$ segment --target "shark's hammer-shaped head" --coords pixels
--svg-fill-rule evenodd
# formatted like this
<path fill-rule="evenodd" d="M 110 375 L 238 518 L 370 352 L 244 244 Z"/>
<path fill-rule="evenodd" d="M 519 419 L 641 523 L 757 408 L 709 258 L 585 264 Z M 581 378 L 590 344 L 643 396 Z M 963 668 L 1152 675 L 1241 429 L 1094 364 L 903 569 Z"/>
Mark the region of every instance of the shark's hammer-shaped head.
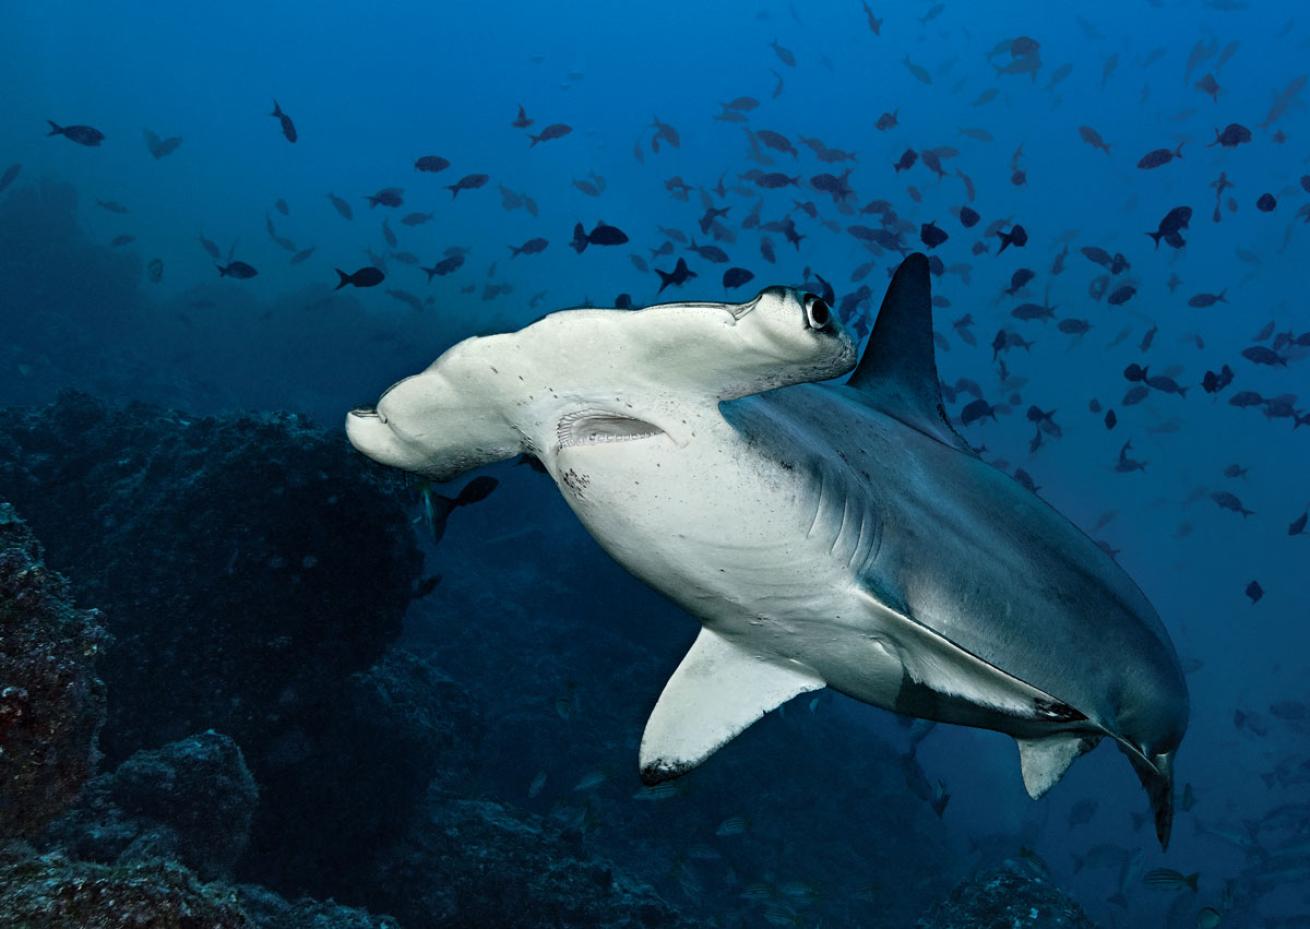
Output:
<path fill-rule="evenodd" d="M 373 409 L 356 409 L 347 416 L 347 434 L 356 448 L 377 461 L 438 480 L 448 480 L 469 469 L 526 452 L 548 461 L 563 448 L 666 435 L 680 447 L 692 440 L 696 415 L 713 409 L 718 402 L 792 384 L 833 378 L 851 369 L 857 356 L 854 343 L 822 298 L 789 288 L 770 287 L 745 303 L 670 303 L 639 310 L 579 309 L 553 313 L 517 332 L 467 339 L 448 350 L 426 370 L 391 387 Z"/>

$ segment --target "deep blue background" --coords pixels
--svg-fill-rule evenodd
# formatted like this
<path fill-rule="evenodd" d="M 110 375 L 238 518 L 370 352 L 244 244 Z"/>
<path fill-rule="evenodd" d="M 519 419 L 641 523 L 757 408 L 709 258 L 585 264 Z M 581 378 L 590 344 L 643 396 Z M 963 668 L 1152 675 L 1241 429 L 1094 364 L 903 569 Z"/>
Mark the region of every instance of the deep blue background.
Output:
<path fill-rule="evenodd" d="M 975 378 L 993 403 L 1005 402 L 987 344 L 1002 325 L 1036 342 L 1006 356 L 1011 373 L 1026 380 L 1015 412 L 966 431 L 989 455 L 1029 471 L 1048 500 L 1084 527 L 1115 513 L 1099 532 L 1155 603 L 1189 666 L 1194 718 L 1176 772 L 1198 795 L 1197 819 L 1234 826 L 1283 802 L 1305 800 L 1306 786 L 1268 789 L 1259 776 L 1283 757 L 1304 755 L 1305 730 L 1267 716 L 1272 701 L 1306 699 L 1308 539 L 1286 533 L 1310 500 L 1310 431 L 1226 403 L 1237 389 L 1269 395 L 1306 392 L 1305 348 L 1286 367 L 1260 368 L 1238 354 L 1267 322 L 1297 334 L 1310 328 L 1304 291 L 1307 113 L 1301 103 L 1261 129 L 1274 96 L 1302 72 L 1310 35 L 1295 3 L 1256 3 L 1232 12 L 1199 3 L 963 4 L 902 3 L 877 3 L 883 34 L 870 34 L 859 4 L 597 3 L 184 4 L 139 2 L 125 8 L 89 3 L 22 4 L 7 9 L 0 45 L 0 166 L 21 162 L 21 177 L 0 199 L 0 401 L 39 402 L 66 385 L 196 408 L 299 408 L 329 422 L 470 333 L 519 326 L 550 308 L 610 304 L 620 291 L 651 303 L 659 280 L 632 267 L 632 252 L 667 270 L 677 256 L 649 259 L 662 225 L 695 231 L 701 195 L 679 203 L 663 186 L 674 175 L 705 188 L 750 169 L 742 126 L 713 120 L 720 103 L 745 94 L 761 100 L 748 125 L 787 133 L 802 155 L 774 155 L 774 168 L 803 178 L 845 166 L 820 164 L 796 137 L 809 134 L 859 154 L 850 179 L 860 205 L 881 196 L 915 224 L 934 220 L 952 235 L 936 253 L 971 270 L 937 278 L 942 379 Z M 1081 761 L 1049 799 L 1035 805 L 1023 795 L 1012 742 L 990 733 L 938 729 L 923 746 L 921 761 L 955 793 L 946 818 L 960 839 L 1037 822 L 1036 847 L 1094 911 L 1113 889 L 1103 869 L 1067 875 L 1069 856 L 1101 841 L 1143 846 L 1143 865 L 1202 871 L 1210 893 L 1241 866 L 1240 854 L 1180 822 L 1168 857 L 1132 831 L 1127 813 L 1144 805 L 1128 766 L 1108 747 Z M 757 278 L 733 300 L 771 282 L 800 282 L 810 266 L 843 292 L 868 253 L 855 238 L 794 212 L 805 239 L 797 252 L 775 235 L 776 267 L 759 257 L 757 230 L 721 245 Z M 582 532 L 544 484 L 504 467 L 505 490 L 454 524 L 435 561 L 474 572 L 477 541 L 526 521 L 567 536 Z M 366 247 L 383 254 L 382 218 L 427 265 L 451 245 L 471 249 L 462 271 L 428 285 L 421 270 L 390 260 L 385 287 L 324 302 L 338 268 L 363 267 Z M 890 168 L 903 149 L 958 147 L 946 164 L 972 177 L 983 222 L 970 233 L 953 216 L 965 197 L 959 179 Z M 1088 244 L 1127 255 L 1136 297 L 1116 308 L 1087 294 L 1100 270 L 1077 252 Z M 1185 399 L 1156 393 L 1137 407 L 1121 408 L 1124 366 L 1136 360 L 1189 386 Z M 996 75 L 987 53 L 1019 34 L 1039 39 L 1043 65 L 1035 78 Z M 1007 315 L 1020 299 L 1049 302 L 1095 327 L 1081 340 Z M 840 215 L 826 195 L 806 187 L 762 192 L 766 221 L 807 200 L 842 227 L 874 218 Z M 256 280 L 220 283 L 196 236 L 202 232 L 261 270 Z M 1194 207 L 1186 250 L 1157 249 L 1143 233 L 1180 204 Z M 567 249 L 572 224 L 603 219 L 628 231 L 630 247 Z M 969 254 L 990 221 L 1020 221 L 1032 237 L 1025 250 Z M 1028 404 L 1056 410 L 1065 435 L 1029 456 Z M 571 136 L 534 147 L 510 122 L 521 102 L 537 124 L 571 123 Z M 45 136 L 46 120 L 96 125 L 107 137 L 98 150 Z M 719 267 L 687 254 L 700 277 L 673 297 L 724 298 Z M 294 268 L 264 230 L 265 215 L 315 257 Z M 156 162 L 144 148 L 142 129 L 186 139 L 176 153 Z M 1233 150 L 1207 145 L 1229 121 L 1252 127 L 1254 140 Z M 1237 51 L 1215 75 L 1222 88 L 1217 103 L 1194 86 L 1232 41 Z M 1183 159 L 1149 172 L 1135 166 L 1146 150 L 1183 144 Z M 652 116 L 679 128 L 682 147 L 650 152 Z M 1201 391 L 1201 375 L 1225 362 L 1238 374 L 1219 398 Z M 388 185 L 406 188 L 402 210 L 370 209 L 363 196 Z M 502 210 L 499 183 L 534 197 L 540 216 Z M 1067 830 L 1067 808 L 1088 795 L 1101 801 L 1089 826 Z M 1236 211 L 1211 220 L 1219 172 L 1233 180 Z M 490 185 L 452 199 L 443 186 L 472 171 L 491 174 Z M 1263 739 L 1233 727 L 1235 708 L 1265 715 L 1271 730 Z M 419 315 L 384 294 L 392 285 L 435 300 Z M 1129 438 L 1146 472 L 1114 473 L 1117 450 Z M 1038 272 L 1022 299 L 1000 295 L 1018 267 Z M 551 240 L 546 253 L 509 260 L 508 248 L 536 235 Z M 269 114 L 276 97 L 301 135 L 289 146 Z M 1255 515 L 1219 510 L 1207 492 L 1233 491 Z M 881 254 L 867 280 L 878 299 L 896 256 Z M 607 180 L 604 194 L 588 198 L 569 183 L 594 171 Z M 437 176 L 414 172 L 415 158 L 442 154 L 453 166 Z M 949 324 L 972 312 L 979 345 L 966 347 Z M 733 229 L 759 198 L 728 192 Z M 1092 125 L 1112 147 L 1108 156 L 1079 139 L 1078 126 Z M 1227 290 L 1227 304 L 1188 308 L 1192 293 Z M 1115 406 L 1121 422 L 1108 433 L 1088 402 Z M 330 190 L 354 204 L 354 221 L 343 221 L 325 198 Z M 411 229 L 398 222 L 410 210 L 436 210 L 432 223 Z M 1022 145 L 1026 185 L 1010 183 L 1010 156 Z M 1185 78 L 1188 58 L 1199 41 L 1216 49 Z M 884 714 L 854 706 L 873 728 L 896 732 Z M 482 301 L 485 281 L 511 283 L 512 294 Z M 775 39 L 796 53 L 797 67 L 785 66 L 768 46 Z M 1064 240 L 1072 243 L 1062 276 L 1048 273 Z M 883 134 L 873 121 L 892 109 L 901 125 Z M 96 208 L 97 197 L 130 206 L 127 216 Z M 162 259 L 164 281 L 148 283 L 144 265 Z M 1255 606 L 1242 593 L 1253 578 L 1267 591 Z M 931 71 L 931 86 L 911 76 L 905 58 Z M 1254 208 L 1265 191 L 1280 201 L 1272 214 Z M 1223 477 L 1232 463 L 1250 467 L 1246 480 Z M 660 621 L 694 627 L 670 606 Z M 1052 72 L 1068 63 L 1073 72 L 1052 90 Z M 962 128 L 985 128 L 991 143 L 961 135 Z M 1149 352 L 1137 348 L 1150 327 L 1160 327 Z M 1163 905 L 1134 885 L 1144 908 Z M 916 801 L 852 796 L 850 803 Z M 110 251 L 120 232 L 137 241 Z"/>

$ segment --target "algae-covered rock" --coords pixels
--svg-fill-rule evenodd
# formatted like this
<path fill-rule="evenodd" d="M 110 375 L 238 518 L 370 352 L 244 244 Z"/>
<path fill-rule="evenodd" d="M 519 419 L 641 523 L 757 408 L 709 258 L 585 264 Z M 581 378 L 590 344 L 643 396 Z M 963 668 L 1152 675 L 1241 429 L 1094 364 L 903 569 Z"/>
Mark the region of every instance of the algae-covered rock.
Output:
<path fill-rule="evenodd" d="M 107 864 L 158 858 L 175 858 L 206 880 L 230 877 L 236 862 L 245 849 L 258 800 L 258 790 L 237 745 L 230 738 L 211 731 L 153 750 L 135 753 L 114 771 L 91 780 L 76 808 L 51 826 L 47 835 L 72 857 Z"/>
<path fill-rule="evenodd" d="M 1079 905 L 1052 884 L 1040 869 L 1021 861 L 1009 861 L 1001 867 L 981 871 L 963 882 L 916 923 L 916 929 L 1074 929 L 1097 929 Z"/>
<path fill-rule="evenodd" d="M 17 929 L 219 929 L 256 929 L 239 906 L 234 888 L 200 883 L 192 873 L 177 865 L 159 861 L 113 866 L 72 861 L 57 854 L 6 861 L 0 857 L 0 925 Z"/>
<path fill-rule="evenodd" d="M 45 565 L 41 547 L 9 502 L 0 501 L 0 839 L 32 835 L 69 805 L 93 769 L 96 758 L 96 738 L 105 716 L 105 686 L 96 673 L 96 663 L 108 641 L 98 612 L 74 608 L 66 580 Z"/>
<path fill-rule="evenodd" d="M 0 422 L 0 494 L 18 506 L 45 544 L 51 565 L 71 574 L 78 595 L 105 610 L 117 645 L 101 669 L 110 687 L 109 718 L 101 740 L 110 763 L 212 727 L 236 740 L 258 773 L 264 749 L 296 725 L 296 717 L 333 698 L 342 679 L 373 664 L 397 635 L 421 564 L 403 506 L 378 483 L 386 477 L 351 450 L 343 435 L 290 415 L 197 417 L 140 405 L 110 408 L 83 394 L 67 393 L 43 409 L 8 411 Z"/>
<path fill-rule="evenodd" d="M 503 929 L 553 929 L 570 925 L 604 929 L 692 929 L 706 924 L 684 914 L 657 895 L 652 888 L 584 849 L 580 835 L 545 819 L 490 801 L 450 799 L 435 792 L 407 835 L 372 875 L 377 895 L 384 897 L 373 906 L 393 912 L 408 929 L 472 929 L 493 926 Z"/>

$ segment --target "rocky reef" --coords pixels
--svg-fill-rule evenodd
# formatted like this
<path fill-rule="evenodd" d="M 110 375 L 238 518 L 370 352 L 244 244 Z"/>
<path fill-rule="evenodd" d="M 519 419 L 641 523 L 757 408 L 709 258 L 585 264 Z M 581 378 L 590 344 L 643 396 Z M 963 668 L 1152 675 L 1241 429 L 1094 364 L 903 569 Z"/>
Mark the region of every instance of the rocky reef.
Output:
<path fill-rule="evenodd" d="M 915 924 L 917 929 L 1050 929 L 1097 929 L 1079 905 L 1053 885 L 1044 868 L 1032 861 L 1010 860 L 1000 867 L 981 871 L 960 884 Z"/>
<path fill-rule="evenodd" d="M 105 718 L 105 688 L 96 671 L 96 662 L 109 639 L 96 611 L 75 609 L 66 580 L 45 565 L 42 548 L 11 505 L 0 498 L 0 836 L 30 836 L 65 809 L 77 795 L 95 764 L 97 735 Z"/>

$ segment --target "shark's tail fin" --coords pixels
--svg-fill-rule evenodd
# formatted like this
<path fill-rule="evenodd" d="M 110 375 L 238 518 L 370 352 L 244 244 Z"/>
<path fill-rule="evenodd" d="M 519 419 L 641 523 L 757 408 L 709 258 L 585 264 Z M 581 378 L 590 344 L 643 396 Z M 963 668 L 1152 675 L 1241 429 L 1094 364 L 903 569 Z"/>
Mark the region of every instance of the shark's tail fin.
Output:
<path fill-rule="evenodd" d="M 1156 755 L 1149 759 L 1121 745 L 1148 795 L 1154 820 L 1157 837 L 1163 850 L 1168 848 L 1174 816 L 1173 765 L 1173 752 Z"/>

